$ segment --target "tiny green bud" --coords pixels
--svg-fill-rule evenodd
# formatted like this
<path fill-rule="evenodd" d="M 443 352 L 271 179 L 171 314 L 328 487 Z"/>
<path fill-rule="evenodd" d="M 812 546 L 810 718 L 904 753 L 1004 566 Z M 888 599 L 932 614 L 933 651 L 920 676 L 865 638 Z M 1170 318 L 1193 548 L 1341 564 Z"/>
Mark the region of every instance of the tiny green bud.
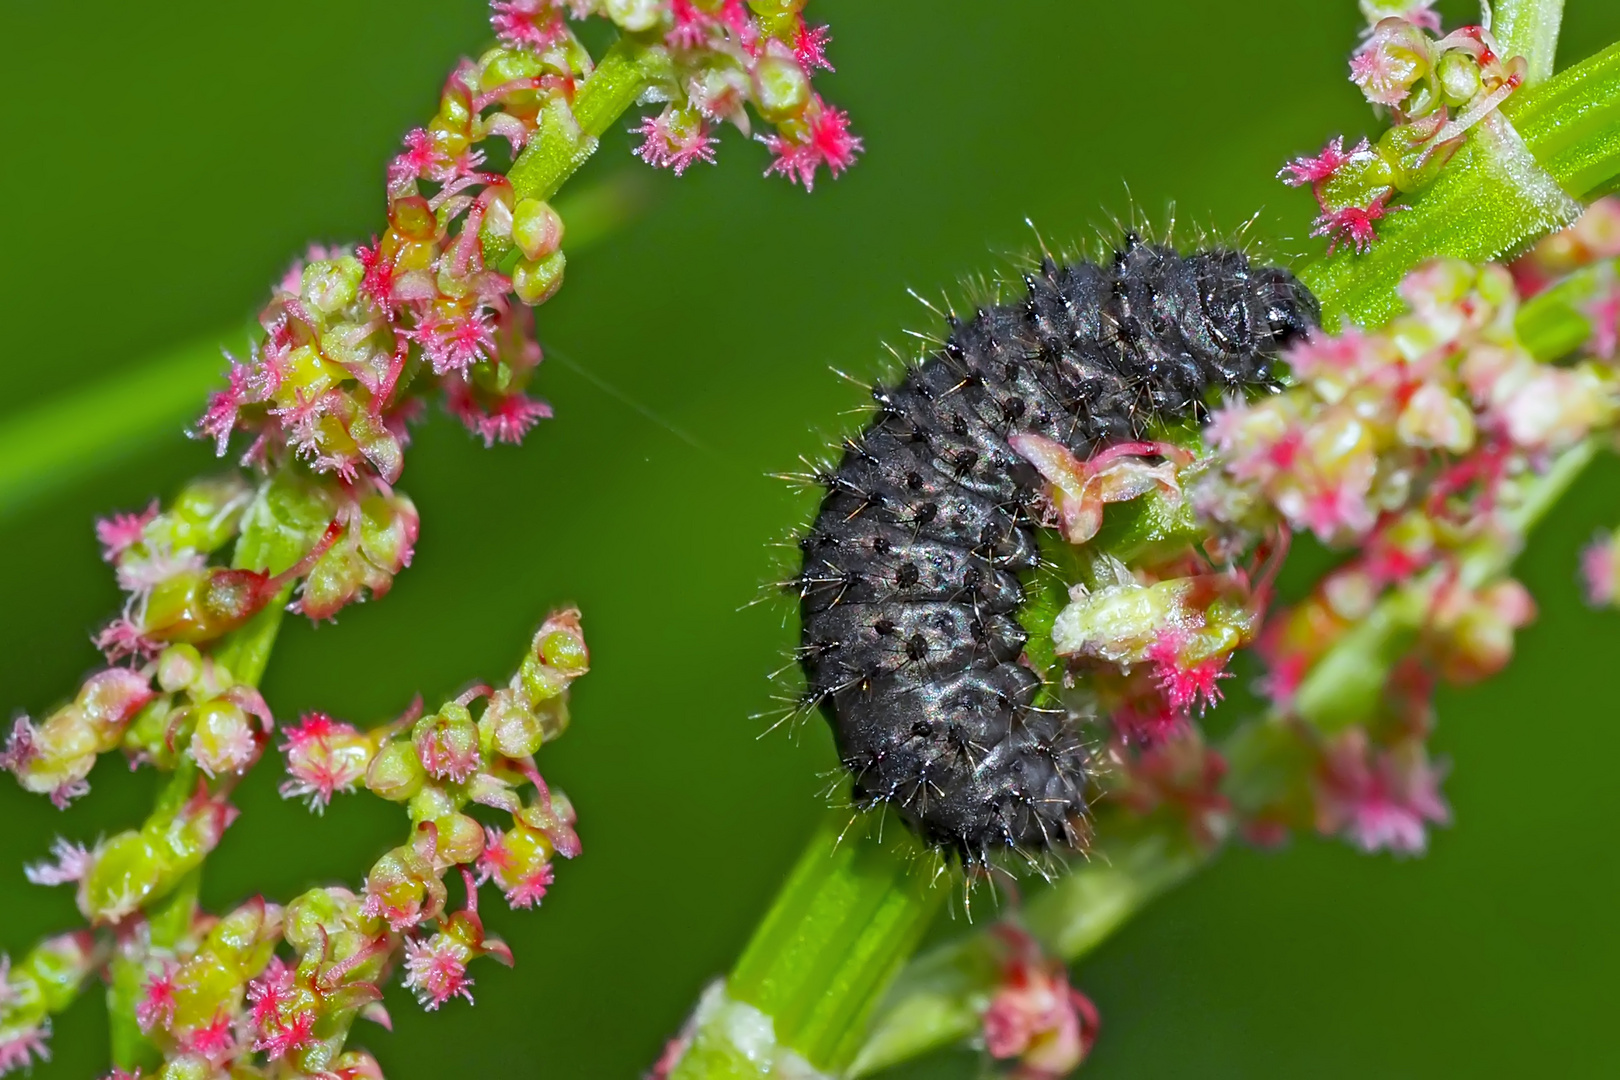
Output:
<path fill-rule="evenodd" d="M 353 303 L 358 293 L 358 287 L 364 276 L 364 268 L 354 256 L 345 256 L 332 260 L 319 260 L 306 265 L 301 280 L 301 293 L 307 305 L 330 316 Z"/>
<path fill-rule="evenodd" d="M 651 29 L 657 25 L 662 13 L 662 4 L 657 0 L 608 0 L 605 6 L 608 17 L 621 28 L 632 33 L 644 32 Z"/>
<path fill-rule="evenodd" d="M 367 789 L 385 799 L 396 802 L 406 802 L 418 792 L 426 780 L 426 773 L 412 744 L 404 740 L 393 740 L 384 745 L 374 757 L 368 769 L 365 781 Z"/>
<path fill-rule="evenodd" d="M 114 921 L 136 911 L 157 889 L 164 877 L 163 853 L 140 832 L 129 830 L 114 836 L 99 847 L 94 861 L 82 884 L 81 905 L 86 915 L 97 921 Z"/>
<path fill-rule="evenodd" d="M 1454 107 L 1467 103 L 1479 93 L 1481 82 L 1478 63 L 1463 51 L 1449 51 L 1442 57 L 1437 70 L 1442 96 L 1447 104 Z"/>
<path fill-rule="evenodd" d="M 762 116 L 775 123 L 797 117 L 803 112 L 810 99 L 810 86 L 808 78 L 796 60 L 790 56 L 767 55 L 757 63 L 754 73 L 755 101 Z"/>
<path fill-rule="evenodd" d="M 519 201 L 512 212 L 512 239 L 528 260 L 539 262 L 560 249 L 564 234 L 564 224 L 556 210 L 546 201 L 530 198 Z"/>
<path fill-rule="evenodd" d="M 538 305 L 546 302 L 562 286 L 566 261 L 564 253 L 560 249 L 538 262 L 525 259 L 520 260 L 513 274 L 513 287 L 520 299 L 531 305 Z"/>
<path fill-rule="evenodd" d="M 202 660 L 199 650 L 193 645 L 182 643 L 166 647 L 158 657 L 157 674 L 158 685 L 166 692 L 173 693 L 188 688 L 201 674 Z"/>

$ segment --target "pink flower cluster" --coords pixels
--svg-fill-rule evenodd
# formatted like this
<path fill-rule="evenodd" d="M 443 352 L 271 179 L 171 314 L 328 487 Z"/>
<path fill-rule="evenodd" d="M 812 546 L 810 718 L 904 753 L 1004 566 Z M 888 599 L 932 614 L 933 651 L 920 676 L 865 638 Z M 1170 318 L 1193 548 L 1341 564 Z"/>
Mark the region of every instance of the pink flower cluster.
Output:
<path fill-rule="evenodd" d="M 1099 1031 L 1099 1018 L 1096 1008 L 1086 996 L 1070 986 L 1064 964 L 1045 957 L 1036 941 L 1011 923 L 998 923 L 992 930 L 1003 951 L 1000 976 L 982 1018 L 984 1047 L 993 1059 L 1013 1061 L 1012 1080 L 1059 1080 L 1073 1072 L 1090 1052 Z"/>
<path fill-rule="evenodd" d="M 1370 103 L 1388 110 L 1393 124 L 1374 144 L 1365 139 L 1347 151 L 1342 137 L 1334 137 L 1317 156 L 1296 158 L 1278 174 L 1290 186 L 1309 186 L 1321 209 L 1311 235 L 1328 237 L 1330 252 L 1341 243 L 1362 251 L 1376 240 L 1376 223 L 1401 207 L 1390 202 L 1400 193 L 1413 191 L 1430 183 L 1470 130 L 1491 116 L 1524 80 L 1523 58 L 1505 58 L 1488 29 L 1470 25 L 1440 37 L 1439 19 L 1427 3 L 1391 4 L 1374 1 L 1361 5 L 1373 26 L 1350 62 L 1350 77 Z"/>
<path fill-rule="evenodd" d="M 661 33 L 674 67 L 674 91 L 670 104 L 657 116 L 647 118 L 636 131 L 643 139 L 635 153 L 648 163 L 680 174 L 694 162 L 714 162 L 715 125 L 728 122 L 747 135 L 753 130 L 747 107 L 775 129 L 758 137 L 774 156 L 766 174 L 779 174 L 810 189 L 823 167 L 834 177 L 851 165 L 863 144 L 850 131 L 847 113 L 826 103 L 811 85 L 817 69 L 833 70 L 824 53 L 830 38 L 826 26 L 810 27 L 800 14 L 805 1 L 744 3 L 740 0 L 652 0 L 619 12 L 624 5 L 583 3 L 569 4 L 575 12 L 603 7 L 627 30 Z M 532 0 L 536 7 L 550 7 L 542 0 Z"/>
<path fill-rule="evenodd" d="M 256 762 L 274 726 L 269 709 L 255 688 L 237 683 L 230 672 L 189 644 L 174 644 L 140 668 L 110 667 L 90 676 L 72 700 L 38 723 L 25 716 L 16 720 L 0 762 L 26 790 L 47 795 L 60 807 L 89 790 L 87 778 L 100 754 L 121 748 L 134 766 L 150 764 L 169 772 L 183 761 L 195 766 L 217 789 L 232 783 Z M 86 915 L 98 914 L 93 904 Z"/>
<path fill-rule="evenodd" d="M 1411 311 L 1375 334 L 1350 329 L 1337 336 L 1315 335 L 1286 356 L 1295 384 L 1283 393 L 1252 402 L 1231 402 L 1215 413 L 1206 434 L 1221 456 L 1222 470 L 1195 496 L 1206 515 L 1229 524 L 1279 516 L 1296 529 L 1308 529 L 1330 545 L 1366 544 L 1365 570 L 1381 584 L 1406 578 L 1456 543 L 1436 534 L 1475 536 L 1488 525 L 1500 484 L 1611 423 L 1617 414 L 1614 371 L 1596 361 L 1559 366 L 1538 361 L 1519 343 L 1515 328 L 1518 297 L 1507 269 L 1440 259 L 1410 274 L 1400 289 Z"/>
<path fill-rule="evenodd" d="M 364 732 L 315 712 L 285 733 L 289 797 L 306 797 L 318 809 L 337 792 L 361 786 L 410 809 L 411 836 L 375 861 L 359 893 L 337 887 L 312 889 L 282 908 L 258 897 L 217 919 L 190 905 L 176 939 L 172 914 L 160 944 L 142 909 L 171 891 L 218 843 L 235 814 L 224 797 L 269 740 L 270 716 L 255 691 L 227 684 L 223 669 L 188 645 L 171 646 L 147 672 L 113 669 L 94 678 L 73 708 L 90 713 L 95 737 L 121 716 L 126 746 L 190 760 L 208 777 L 192 798 L 90 848 L 59 840 L 50 861 L 27 869 L 35 884 L 77 886 L 79 909 L 93 926 L 108 928 L 117 964 L 143 972 L 133 1014 L 143 1034 L 164 1055 L 168 1075 L 234 1075 L 278 1063 L 275 1075 L 381 1078 L 374 1059 L 344 1046 L 355 1019 L 388 1023 L 380 987 L 395 969 L 426 1009 L 436 1009 L 457 996 L 471 1001 L 470 961 L 484 955 L 511 964 L 507 946 L 486 935 L 477 911 L 478 885 L 493 880 L 514 908 L 537 906 L 553 880 L 551 860 L 580 853 L 571 804 L 542 780 L 532 754 L 567 727 L 569 686 L 588 669 L 589 656 L 576 610 L 555 612 L 539 629 L 510 683 L 496 691 L 480 685 L 426 717 L 416 705 L 401 720 Z M 48 1020 L 92 970 L 91 951 L 105 949 L 86 934 L 40 946 L 50 952 L 11 973 L 0 960 L 0 1074 L 44 1055 Z M 486 825 L 468 813 L 477 804 L 511 816 L 508 829 Z M 452 912 L 445 878 L 456 870 L 465 886 L 465 906 Z M 31 746 L 55 745 L 49 723 L 29 737 Z M 34 984 L 51 977 L 62 983 L 48 1000 Z M 283 942 L 293 952 L 290 961 L 276 952 Z"/>
<path fill-rule="evenodd" d="M 401 473 L 408 426 L 428 392 L 442 390 L 449 409 L 486 442 L 518 440 L 549 408 L 524 393 L 541 356 L 527 306 L 547 300 L 562 281 L 561 223 L 549 206 L 536 199 L 517 201 L 505 176 L 484 169 L 486 140 L 502 139 L 515 156 L 543 125 L 569 127 L 576 81 L 590 72 L 589 56 L 564 26 L 557 35 L 507 33 L 504 46 L 458 66 L 446 82 L 436 118 L 411 132 L 387 171 L 388 229 L 368 247 L 314 249 L 283 278 L 259 319 L 266 335 L 245 361 L 233 362 L 228 387 L 214 396 L 198 427 L 223 453 L 239 430 L 252 437 L 244 461 L 271 466 L 297 456 L 316 473 L 392 485 Z M 485 253 L 517 247 L 516 263 L 504 270 L 486 264 Z"/>
<path fill-rule="evenodd" d="M 1442 259 L 1417 269 L 1401 286 L 1409 311 L 1378 332 L 1315 336 L 1286 357 L 1295 382 L 1281 393 L 1251 402 L 1231 402 L 1215 415 L 1205 434 L 1218 453 L 1219 468 L 1206 473 L 1191 495 L 1202 516 L 1220 529 L 1260 535 L 1280 522 L 1355 553 L 1320 580 L 1306 600 L 1270 618 L 1260 649 L 1270 669 L 1263 687 L 1285 715 L 1318 662 L 1389 597 L 1399 596 L 1414 639 L 1403 662 L 1352 725 L 1329 738 L 1295 729 L 1303 753 L 1315 763 L 1308 794 L 1318 829 L 1344 835 L 1363 848 L 1421 852 L 1427 823 L 1445 822 L 1447 814 L 1425 746 L 1432 721 L 1430 701 L 1436 679 L 1467 683 L 1495 673 L 1511 659 L 1515 631 L 1533 619 L 1536 607 L 1522 584 L 1501 575 L 1480 577 L 1468 560 L 1479 546 L 1516 545 L 1511 486 L 1546 469 L 1557 456 L 1620 418 L 1620 380 L 1609 363 L 1585 357 L 1552 365 L 1532 357 L 1517 335 L 1518 296 L 1509 270 Z M 1588 573 L 1603 570 L 1601 557 L 1588 556 Z"/>

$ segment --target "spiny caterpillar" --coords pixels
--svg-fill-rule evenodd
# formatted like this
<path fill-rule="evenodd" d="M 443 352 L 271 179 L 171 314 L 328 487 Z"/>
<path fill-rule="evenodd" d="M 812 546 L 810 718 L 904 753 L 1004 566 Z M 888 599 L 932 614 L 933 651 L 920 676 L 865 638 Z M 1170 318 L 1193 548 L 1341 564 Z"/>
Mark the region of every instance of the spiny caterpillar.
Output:
<path fill-rule="evenodd" d="M 800 541 L 803 565 L 792 585 L 801 598 L 801 655 L 809 697 L 827 716 L 858 807 L 891 805 L 924 842 L 980 866 L 998 849 L 1041 852 L 1080 844 L 1091 766 L 1084 741 L 1065 716 L 1034 704 L 1041 677 L 1020 661 L 1027 637 L 1017 618 L 1025 596 L 1018 575 L 1039 563 L 1034 510 L 1044 490 L 1040 474 L 1008 445 L 1009 436 L 1026 431 L 1061 442 L 1083 459 L 1108 444 L 1138 439 L 1151 421 L 1202 416 L 1214 392 L 1272 385 L 1274 355 L 1317 325 L 1318 301 L 1286 268 L 1253 266 L 1241 251 L 1217 249 L 1183 255 L 1129 233 L 1110 264 L 1043 261 L 1021 301 L 981 308 L 966 322 L 950 317 L 950 335 L 937 352 L 907 370 L 897 385 L 876 387 L 877 414 L 858 436 L 847 441 L 838 466 L 816 478 L 827 488 L 816 520 Z"/>

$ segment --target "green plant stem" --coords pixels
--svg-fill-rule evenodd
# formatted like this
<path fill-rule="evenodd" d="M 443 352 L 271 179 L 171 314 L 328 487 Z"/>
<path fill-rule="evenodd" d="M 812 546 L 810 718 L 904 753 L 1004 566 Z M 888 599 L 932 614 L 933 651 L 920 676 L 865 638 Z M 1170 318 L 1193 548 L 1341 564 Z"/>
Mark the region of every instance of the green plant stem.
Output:
<path fill-rule="evenodd" d="M 897 827 L 880 836 L 881 824 L 870 815 L 833 811 L 824 818 L 726 982 L 728 997 L 758 1010 L 771 1020 L 776 1045 L 790 1050 L 824 1073 L 841 1074 L 859 1050 L 869 1014 L 895 974 L 908 959 L 959 877 L 922 849 L 905 830 Z M 683 1060 L 671 1080 L 760 1077 L 755 1064 L 738 1058 L 723 1041 L 718 1051 L 701 1046 Z"/>
<path fill-rule="evenodd" d="M 190 418 L 221 367 L 220 342 L 241 339 L 244 345 L 261 335 L 257 325 L 202 339 L 87 388 L 52 400 L 0 424 L 0 521 L 40 496 L 150 443 L 160 430 Z M 596 139 L 655 82 L 668 77 L 668 58 L 662 49 L 624 37 L 610 49 L 574 99 L 573 116 L 579 128 L 548 122 L 508 174 L 519 197 L 550 198 L 595 149 Z M 294 463 L 262 485 L 244 518 L 231 563 L 238 568 L 280 573 L 304 557 L 327 524 L 319 501 L 306 496 L 302 466 Z M 879 903 L 860 911 L 887 932 L 857 943 L 860 962 L 841 975 L 830 957 L 824 966 L 834 1000 L 842 1000 L 869 968 L 872 955 L 886 947 L 896 950 L 884 971 L 890 974 L 909 956 L 928 920 L 908 928 L 906 892 L 887 879 L 867 886 Z M 157 1068 L 163 1057 L 134 1020 L 146 977 L 145 966 L 116 954 L 109 963 L 107 996 L 113 1061 L 125 1071 Z M 569 224 L 569 250 L 588 247 L 634 215 L 647 198 L 642 183 L 621 176 L 558 207 Z M 239 683 L 257 687 L 265 673 L 293 587 L 288 584 L 265 608 L 219 643 L 212 655 Z M 173 947 L 192 926 L 202 876 L 198 867 L 146 908 L 154 947 Z M 200 779 L 196 765 L 184 756 L 155 798 L 153 813 L 172 812 L 192 796 Z M 837 1010 L 811 1010 L 800 1019 L 799 1029 L 823 1041 L 862 1027 Z M 872 841 L 852 841 L 833 865 L 871 864 Z M 772 1002 L 781 985 L 765 963 L 752 983 L 758 996 Z M 818 910 L 832 911 L 838 898 L 822 896 Z"/>
<path fill-rule="evenodd" d="M 1509 57 L 1522 56 L 1527 62 L 1526 85 L 1542 82 L 1553 74 L 1556 50 L 1565 0 L 1496 0 L 1492 29 L 1504 55 Z"/>
<path fill-rule="evenodd" d="M 1382 221 L 1379 241 L 1365 254 L 1343 251 L 1305 268 L 1300 275 L 1322 302 L 1325 325 L 1334 326 L 1341 317 L 1365 326 L 1381 325 L 1400 310 L 1398 285 L 1411 267 L 1440 254 L 1479 262 L 1516 252 L 1566 219 L 1552 182 L 1574 199 L 1588 198 L 1620 177 L 1620 47 L 1619 43 L 1548 80 L 1511 96 L 1500 111 L 1512 129 L 1488 123 L 1477 128 L 1436 181 L 1405 209 Z M 1544 176 L 1514 160 L 1514 131 Z"/>
<path fill-rule="evenodd" d="M 506 173 L 516 201 L 531 199 L 550 200 L 564 183 L 595 151 L 600 137 L 649 89 L 673 78 L 669 56 L 660 44 L 625 35 L 608 50 L 574 96 L 569 117 L 545 124 Z M 508 270 L 517 258 L 510 241 L 491 238 L 484 245 L 485 262 Z"/>

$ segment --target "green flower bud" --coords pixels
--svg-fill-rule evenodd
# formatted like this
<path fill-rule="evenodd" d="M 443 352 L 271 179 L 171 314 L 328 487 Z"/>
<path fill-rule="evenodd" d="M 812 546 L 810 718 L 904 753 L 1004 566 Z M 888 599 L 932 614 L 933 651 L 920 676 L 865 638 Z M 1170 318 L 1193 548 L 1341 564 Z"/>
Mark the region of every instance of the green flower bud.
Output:
<path fill-rule="evenodd" d="M 364 268 L 354 256 L 344 256 L 337 259 L 313 261 L 304 268 L 301 280 L 301 293 L 306 305 L 323 314 L 332 315 L 351 305 L 357 297 L 359 285 L 364 276 Z"/>
<path fill-rule="evenodd" d="M 550 204 L 541 200 L 531 198 L 520 201 L 512 211 L 512 239 L 528 260 L 538 262 L 559 251 L 564 235 L 564 224 L 562 218 Z"/>
<path fill-rule="evenodd" d="M 811 94 L 809 80 L 795 58 L 791 56 L 767 55 L 757 62 L 754 72 L 754 101 L 761 115 L 774 124 L 800 116 L 810 101 Z"/>
<path fill-rule="evenodd" d="M 562 286 L 566 264 L 566 257 L 560 249 L 541 260 L 536 261 L 525 258 L 520 260 L 513 272 L 513 287 L 520 299 L 531 305 L 543 304 Z"/>
<path fill-rule="evenodd" d="M 426 773 L 414 747 L 408 740 L 394 740 L 385 744 L 374 757 L 368 769 L 365 782 L 368 789 L 383 798 L 395 802 L 406 802 L 416 795 L 426 781 Z"/>

